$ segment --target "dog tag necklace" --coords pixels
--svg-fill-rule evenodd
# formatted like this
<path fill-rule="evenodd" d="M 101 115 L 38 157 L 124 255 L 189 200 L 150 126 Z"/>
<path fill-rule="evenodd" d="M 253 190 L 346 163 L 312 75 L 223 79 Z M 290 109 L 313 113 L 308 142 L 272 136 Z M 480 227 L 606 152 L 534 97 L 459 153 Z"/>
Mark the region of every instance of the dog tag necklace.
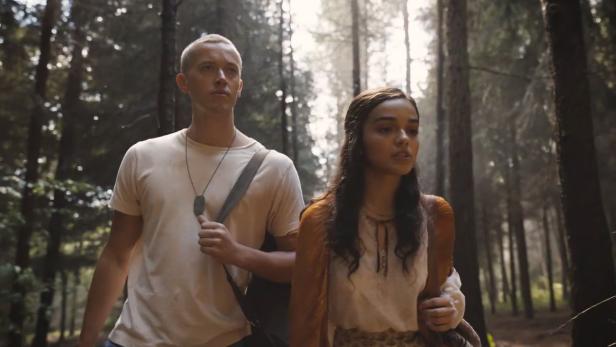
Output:
<path fill-rule="evenodd" d="M 186 131 L 185 146 L 185 157 L 186 167 L 188 175 L 192 188 L 194 192 L 195 196 L 193 204 L 193 212 L 196 217 L 204 213 L 205 207 L 205 194 L 214 176 L 224 160 L 234 141 L 237 133 L 234 128 L 234 134 L 232 139 L 218 163 L 201 194 L 198 194 L 196 189 L 190 172 L 188 158 L 188 135 Z"/>

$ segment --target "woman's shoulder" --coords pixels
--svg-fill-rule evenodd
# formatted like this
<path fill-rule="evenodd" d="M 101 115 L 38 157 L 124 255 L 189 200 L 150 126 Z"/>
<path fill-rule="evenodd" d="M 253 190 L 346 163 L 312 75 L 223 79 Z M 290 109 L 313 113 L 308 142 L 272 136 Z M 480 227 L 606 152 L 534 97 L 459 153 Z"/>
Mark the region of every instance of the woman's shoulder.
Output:
<path fill-rule="evenodd" d="M 325 245 L 327 237 L 327 223 L 331 214 L 331 208 L 327 199 L 313 199 L 301 213 L 300 222 L 299 234 L 298 249 L 303 248 L 307 245 L 313 249 L 309 254 L 315 254 L 316 250 L 324 249 L 324 247 L 319 247 L 316 245 Z"/>
<path fill-rule="evenodd" d="M 329 218 L 332 208 L 329 200 L 327 196 L 322 196 L 311 200 L 301 213 L 300 218 L 301 222 L 305 224 L 306 223 L 314 224 L 324 222 Z"/>

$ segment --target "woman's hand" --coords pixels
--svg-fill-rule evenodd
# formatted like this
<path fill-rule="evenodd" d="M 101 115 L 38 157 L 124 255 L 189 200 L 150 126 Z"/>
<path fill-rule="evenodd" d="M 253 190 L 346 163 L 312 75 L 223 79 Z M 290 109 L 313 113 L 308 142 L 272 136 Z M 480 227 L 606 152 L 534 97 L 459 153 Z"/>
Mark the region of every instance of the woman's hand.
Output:
<path fill-rule="evenodd" d="M 436 332 L 444 332 L 455 328 L 455 324 L 457 323 L 458 312 L 453 298 L 448 293 L 444 293 L 439 297 L 428 299 L 420 303 L 420 315 L 428 328 Z"/>

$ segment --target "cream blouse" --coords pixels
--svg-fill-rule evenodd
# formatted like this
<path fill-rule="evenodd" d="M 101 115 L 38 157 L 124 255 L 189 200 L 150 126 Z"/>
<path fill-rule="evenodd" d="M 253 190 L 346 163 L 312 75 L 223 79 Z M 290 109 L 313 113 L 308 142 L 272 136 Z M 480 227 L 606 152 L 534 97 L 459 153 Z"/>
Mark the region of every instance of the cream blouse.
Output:
<path fill-rule="evenodd" d="M 367 332 L 379 332 L 391 329 L 399 332 L 418 331 L 417 302 L 418 296 L 425 286 L 427 278 L 427 226 L 425 214 L 421 228 L 421 244 L 413 260 L 409 262 L 408 273 L 403 272 L 402 263 L 394 253 L 396 242 L 395 225 L 392 216 L 380 216 L 362 209 L 358 225 L 361 253 L 358 270 L 348 277 L 348 265 L 341 259 L 332 253 L 330 264 L 328 293 L 329 299 L 329 336 L 332 341 L 335 326 L 347 329 L 355 328 Z M 464 296 L 460 290 L 461 284 L 460 277 L 454 270 L 442 287 L 442 291 L 451 297 L 459 313 L 451 327 L 455 328 L 463 318 L 465 303 Z"/>

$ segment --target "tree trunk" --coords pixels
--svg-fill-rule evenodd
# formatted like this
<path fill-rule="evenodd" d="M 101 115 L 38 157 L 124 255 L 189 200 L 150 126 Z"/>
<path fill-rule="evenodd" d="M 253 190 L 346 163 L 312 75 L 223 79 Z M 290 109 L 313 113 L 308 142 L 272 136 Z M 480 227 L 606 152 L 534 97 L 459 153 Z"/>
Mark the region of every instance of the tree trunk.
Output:
<path fill-rule="evenodd" d="M 561 277 L 563 288 L 563 298 L 569 301 L 570 299 L 569 286 L 571 275 L 569 262 L 569 258 L 566 239 L 561 210 L 561 205 L 560 201 L 556 201 L 554 207 L 556 214 L 556 219 L 558 235 L 557 237 L 558 241 L 559 251 L 561 263 Z"/>
<path fill-rule="evenodd" d="M 545 241 L 546 255 L 545 253 L 548 281 L 548 285 L 550 305 L 550 312 L 555 312 L 556 308 L 554 292 L 553 277 L 553 269 L 551 251 L 551 245 L 549 225 L 548 218 L 548 210 L 547 205 L 544 205 L 542 213 L 543 221 L 543 225 Z"/>
<path fill-rule="evenodd" d="M 589 85 L 579 1 L 575 0 L 542 0 L 544 7 L 544 20 L 552 61 L 551 70 L 554 81 L 554 101 L 558 133 L 557 144 L 562 195 L 566 227 L 571 255 L 573 284 L 572 289 L 572 304 L 574 313 L 578 313 L 616 294 L 616 282 L 609 233 L 604 213 L 598 177 L 591 110 Z M 573 346 L 605 346 L 615 342 L 616 336 L 613 320 L 616 315 L 616 304 L 612 301 L 588 311 L 574 320 L 572 330 Z"/>
<path fill-rule="evenodd" d="M 289 78 L 290 90 L 292 96 L 291 113 L 292 147 L 293 161 L 297 168 L 299 165 L 298 128 L 297 120 L 298 114 L 297 102 L 298 100 L 295 90 L 295 71 L 294 52 L 292 43 L 293 33 L 292 21 L 291 0 L 288 0 L 289 10 L 289 54 L 290 74 Z"/>
<path fill-rule="evenodd" d="M 403 17 L 405 44 L 406 62 L 406 93 L 411 96 L 411 53 L 410 48 L 409 25 L 409 19 L 408 4 L 407 0 L 401 0 L 402 11 Z"/>
<path fill-rule="evenodd" d="M 82 52 L 86 41 L 84 26 L 85 12 L 79 0 L 73 0 L 71 15 L 74 26 L 72 38 L 73 43 L 72 56 L 62 107 L 64 116 L 59 149 L 58 163 L 55 174 L 55 179 L 59 182 L 64 182 L 71 177 L 73 162 L 75 130 L 75 123 L 79 120 L 80 110 L 80 97 L 82 90 L 84 64 Z M 65 210 L 68 206 L 64 188 L 57 188 L 54 190 L 53 211 L 50 220 L 47 247 L 42 272 L 43 289 L 41 293 L 36 322 L 35 335 L 32 343 L 33 347 L 47 346 L 47 336 L 49 329 L 54 294 L 55 278 L 57 271 L 61 271 L 60 267 L 62 234 L 66 227 L 64 223 Z"/>
<path fill-rule="evenodd" d="M 60 325 L 59 329 L 60 333 L 59 342 L 65 342 L 66 332 L 67 310 L 68 288 L 67 271 L 63 269 L 60 273 L 61 277 L 61 306 Z"/>
<path fill-rule="evenodd" d="M 0 37 L 2 37 L 2 43 L 1 43 L 3 54 L 3 58 L 2 62 L 4 71 L 12 71 L 15 67 L 20 59 L 25 58 L 24 50 L 18 39 L 17 35 L 19 24 L 12 9 L 18 5 L 14 0 L 2 0 L 0 3 Z"/>
<path fill-rule="evenodd" d="M 352 59 L 353 63 L 352 74 L 352 81 L 353 95 L 356 96 L 361 92 L 360 69 L 359 46 L 359 15 L 358 0 L 351 0 L 352 31 Z"/>
<path fill-rule="evenodd" d="M 369 71 L 368 67 L 369 67 L 370 54 L 369 51 L 370 47 L 369 26 L 369 21 L 368 16 L 369 10 L 368 6 L 371 0 L 362 0 L 361 19 L 361 28 L 364 29 L 359 31 L 359 35 L 363 38 L 360 47 L 361 52 L 360 57 L 361 68 L 360 69 L 362 77 L 359 84 L 364 86 L 364 88 L 368 88 Z"/>
<path fill-rule="evenodd" d="M 73 273 L 73 278 L 71 292 L 71 301 L 69 331 L 69 336 L 76 336 L 76 327 L 77 307 L 77 303 L 78 291 L 80 280 L 80 271 L 79 267 L 76 267 Z"/>
<path fill-rule="evenodd" d="M 175 93 L 176 85 L 175 81 L 176 71 L 176 40 L 175 36 L 176 30 L 176 23 L 177 7 L 176 0 L 162 0 L 161 24 L 161 39 L 162 43 L 161 51 L 158 102 L 158 113 L 159 125 L 158 134 L 163 135 L 171 133 L 175 130 Z"/>
<path fill-rule="evenodd" d="M 512 194 L 511 171 L 507 162 L 505 170 L 505 175 L 507 195 L 507 218 L 508 232 L 509 258 L 511 286 L 510 296 L 511 300 L 512 313 L 515 317 L 519 314 L 517 298 L 517 281 L 516 272 L 515 243 L 514 244 L 515 234 L 513 224 L 513 207 Z"/>
<path fill-rule="evenodd" d="M 601 0 L 598 5 L 598 6 L 604 14 L 604 18 L 607 18 L 607 31 L 606 29 L 608 40 L 611 44 L 612 54 L 616 54 L 616 3 L 612 0 Z"/>
<path fill-rule="evenodd" d="M 521 202 L 521 189 L 519 161 L 517 143 L 517 131 L 514 117 L 509 123 L 511 154 L 511 189 L 512 197 L 511 201 L 512 205 L 512 224 L 515 235 L 519 264 L 520 286 L 525 317 L 529 319 L 533 318 L 534 314 L 530 284 L 529 270 L 527 250 L 524 225 L 523 210 Z"/>
<path fill-rule="evenodd" d="M 437 81 L 436 114 L 437 118 L 436 131 L 436 185 L 435 192 L 437 196 L 445 196 L 445 136 L 446 120 L 445 111 L 443 107 L 443 100 L 444 58 L 443 44 L 444 46 L 443 31 L 443 13 L 444 11 L 443 0 L 437 0 L 437 10 L 438 14 L 437 27 Z"/>
<path fill-rule="evenodd" d="M 42 139 L 42 127 L 44 120 L 45 109 L 43 105 L 46 99 L 46 89 L 49 72 L 48 65 L 50 61 L 52 31 L 55 25 L 61 5 L 59 0 L 47 0 L 41 23 L 41 32 L 39 48 L 40 53 L 35 75 L 35 86 L 33 98 L 33 106 L 28 131 L 27 156 L 25 179 L 25 183 L 22 194 L 21 207 L 21 213 L 24 224 L 17 230 L 16 240 L 15 266 L 17 270 L 13 280 L 12 291 L 15 300 L 11 303 L 9 311 L 9 325 L 7 339 L 7 345 L 13 347 L 21 347 L 23 342 L 23 323 L 25 316 L 25 302 L 26 288 L 17 280 L 20 274 L 30 267 L 30 243 L 35 217 L 35 197 L 32 190 L 39 178 L 39 166 L 38 162 Z"/>
<path fill-rule="evenodd" d="M 483 202 L 480 206 L 481 210 L 482 221 L 482 225 L 484 240 L 484 248 L 487 262 L 486 266 L 488 271 L 488 290 L 490 305 L 491 313 L 494 314 L 496 313 L 495 303 L 496 299 L 496 288 L 494 276 L 492 251 L 491 250 L 490 225 L 488 213 L 486 209 L 486 205 L 488 205 L 487 197 L 490 195 L 485 193 L 482 197 Z"/>
<path fill-rule="evenodd" d="M 225 6 L 226 0 L 216 0 L 215 5 L 216 16 L 216 20 L 214 24 L 214 32 L 223 36 L 227 36 L 226 32 L 225 27 L 229 23 L 226 23 L 227 18 L 226 13 L 227 12 Z"/>
<path fill-rule="evenodd" d="M 505 259 L 504 246 L 504 239 L 502 226 L 500 221 L 496 230 L 497 232 L 498 243 L 500 260 L 501 276 L 502 286 L 503 291 L 502 292 L 502 301 L 506 303 L 510 294 L 509 284 L 507 275 Z"/>
<path fill-rule="evenodd" d="M 284 10 L 283 6 L 284 2 L 281 0 L 279 3 L 279 48 L 280 50 L 279 55 L 278 68 L 280 88 L 281 93 L 280 97 L 281 141 L 282 146 L 281 151 L 284 154 L 288 155 L 288 126 L 286 108 L 286 99 L 287 93 L 286 80 L 284 74 Z"/>
<path fill-rule="evenodd" d="M 449 149 L 450 157 L 450 170 L 451 202 L 456 215 L 455 224 L 457 234 L 454 253 L 455 263 L 466 289 L 466 318 L 476 330 L 481 338 L 483 344 L 488 345 L 482 304 L 477 253 L 477 245 L 475 232 L 474 199 L 473 156 L 472 148 L 470 91 L 469 80 L 466 21 L 467 15 L 466 0 L 449 0 L 447 16 L 447 51 L 449 59 L 447 91 L 448 109 L 457 111 L 449 113 L 450 135 Z"/>

